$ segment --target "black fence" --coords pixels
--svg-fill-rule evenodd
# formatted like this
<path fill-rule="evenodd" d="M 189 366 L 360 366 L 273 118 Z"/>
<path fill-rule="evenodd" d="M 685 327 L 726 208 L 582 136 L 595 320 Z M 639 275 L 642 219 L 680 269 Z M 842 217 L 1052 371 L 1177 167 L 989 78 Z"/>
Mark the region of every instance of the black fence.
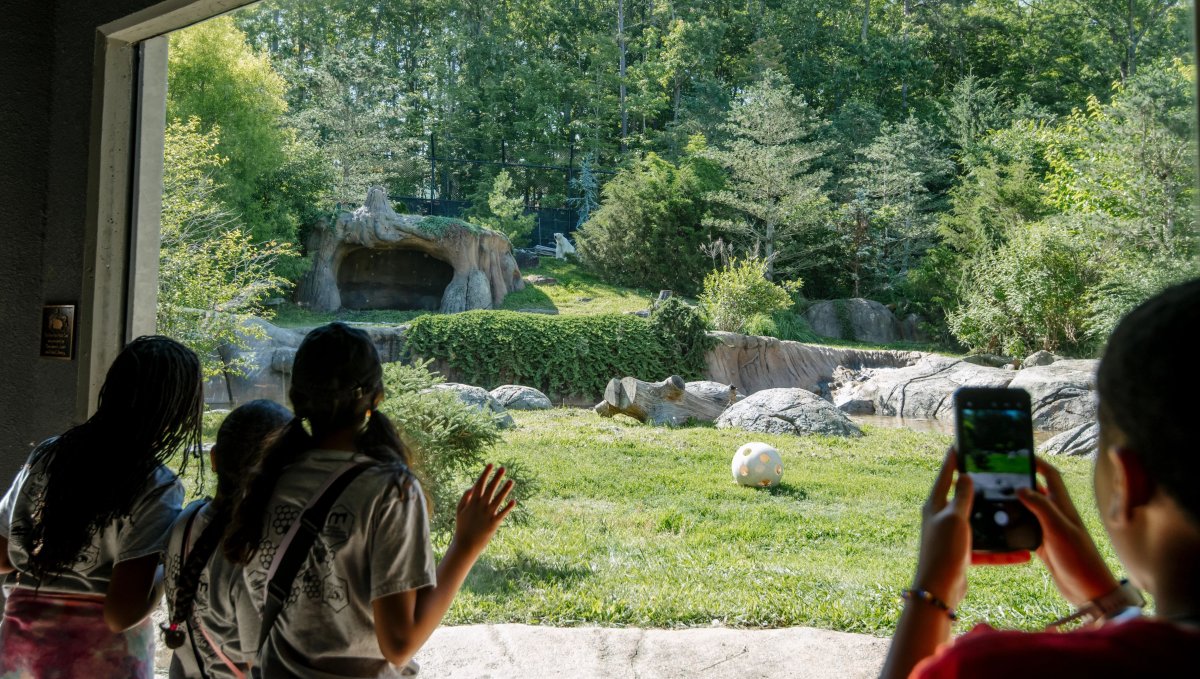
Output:
<path fill-rule="evenodd" d="M 526 208 L 525 213 L 535 215 L 536 219 L 529 246 L 542 245 L 554 247 L 554 233 L 570 234 L 575 230 L 578 219 L 578 211 L 568 208 Z M 473 205 L 470 201 L 435 199 L 412 196 L 395 196 L 389 198 L 398 211 L 415 214 L 460 218 Z"/>

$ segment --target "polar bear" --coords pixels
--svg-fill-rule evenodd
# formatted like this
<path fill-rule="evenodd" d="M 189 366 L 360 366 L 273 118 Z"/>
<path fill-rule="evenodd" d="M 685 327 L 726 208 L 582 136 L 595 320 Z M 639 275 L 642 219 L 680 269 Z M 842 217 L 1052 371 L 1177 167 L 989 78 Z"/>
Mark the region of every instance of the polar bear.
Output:
<path fill-rule="evenodd" d="M 561 260 L 566 259 L 566 254 L 575 253 L 576 249 L 566 237 L 561 233 L 553 233 L 556 245 L 555 252 L 555 258 Z"/>

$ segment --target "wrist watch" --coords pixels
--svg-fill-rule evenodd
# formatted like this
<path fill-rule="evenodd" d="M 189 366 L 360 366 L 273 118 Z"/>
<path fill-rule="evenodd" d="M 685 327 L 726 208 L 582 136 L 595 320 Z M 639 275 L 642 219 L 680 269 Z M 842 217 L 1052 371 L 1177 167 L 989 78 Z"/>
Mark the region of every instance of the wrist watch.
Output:
<path fill-rule="evenodd" d="M 1047 626 L 1046 630 L 1056 630 L 1066 624 L 1080 619 L 1084 625 L 1112 618 L 1118 614 L 1130 608 L 1143 608 L 1146 602 L 1140 591 L 1130 583 L 1129 579 L 1123 579 L 1117 587 L 1109 592 L 1085 603 L 1070 615 L 1055 621 Z"/>

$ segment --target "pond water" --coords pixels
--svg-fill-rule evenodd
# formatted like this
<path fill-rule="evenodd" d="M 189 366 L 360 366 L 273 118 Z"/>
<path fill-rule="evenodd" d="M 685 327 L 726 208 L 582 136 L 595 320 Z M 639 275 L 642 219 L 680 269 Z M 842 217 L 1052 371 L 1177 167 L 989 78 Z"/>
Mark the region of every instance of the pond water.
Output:
<path fill-rule="evenodd" d="M 857 424 L 864 424 L 877 427 L 896 428 L 905 428 L 921 432 L 932 432 L 950 435 L 954 435 L 954 423 L 935 419 L 903 418 L 899 417 L 875 415 L 853 415 L 849 418 Z M 1034 431 L 1034 444 L 1039 445 L 1059 432 Z"/>

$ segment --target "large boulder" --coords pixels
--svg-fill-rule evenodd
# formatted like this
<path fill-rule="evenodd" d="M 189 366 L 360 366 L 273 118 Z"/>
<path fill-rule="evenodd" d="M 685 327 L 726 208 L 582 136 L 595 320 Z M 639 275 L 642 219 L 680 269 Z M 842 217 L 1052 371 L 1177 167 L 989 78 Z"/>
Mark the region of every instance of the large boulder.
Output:
<path fill-rule="evenodd" d="M 1095 454 L 1098 448 L 1099 427 L 1097 423 L 1089 422 L 1060 433 L 1044 442 L 1039 448 L 1038 452 L 1042 455 L 1059 456 L 1090 456 Z"/>
<path fill-rule="evenodd" d="M 847 299 L 816 302 L 806 312 L 806 318 L 811 328 L 816 334 L 826 337 L 877 343 L 894 343 L 900 338 L 899 323 L 892 311 L 879 302 L 858 298 Z M 843 315 L 849 323 L 849 327 L 843 327 Z"/>
<path fill-rule="evenodd" d="M 480 387 L 456 383 L 443 383 L 432 386 L 430 390 L 447 391 L 453 393 L 464 403 L 478 410 L 492 414 L 498 425 L 501 429 L 511 427 L 515 424 L 513 418 L 499 402 L 486 390 Z"/>
<path fill-rule="evenodd" d="M 730 406 L 717 419 L 717 428 L 740 428 L 747 431 L 782 434 L 820 434 L 836 436 L 861 436 L 862 432 L 847 416 L 831 404 L 806 390 L 795 388 L 776 388 L 758 392 Z"/>
<path fill-rule="evenodd" d="M 535 388 L 519 385 L 504 385 L 493 389 L 490 393 L 493 399 L 506 409 L 511 410 L 542 410 L 551 409 L 553 405 L 549 398 L 543 393 Z"/>
<path fill-rule="evenodd" d="M 935 419 L 953 421 L 952 393 L 961 386 L 986 387 L 1007 387 L 1017 373 L 1001 369 L 975 365 L 956 359 L 938 355 L 928 355 L 913 366 L 893 370 L 875 369 L 867 381 L 857 387 L 856 399 L 871 399 L 876 414 L 918 419 Z"/>
<path fill-rule="evenodd" d="M 1048 351 L 1040 350 L 1033 353 L 1023 360 L 1021 364 L 1023 368 L 1035 367 L 1049 365 L 1063 358 Z"/>
<path fill-rule="evenodd" d="M 525 287 L 509 240 L 504 234 L 458 220 L 395 213 L 382 187 L 371 187 L 363 206 L 351 213 L 341 213 L 332 224 L 322 223 L 314 227 L 307 246 L 314 263 L 298 287 L 298 302 L 316 311 L 331 312 L 343 307 L 425 309 L 449 313 L 498 307 L 508 293 Z"/>
<path fill-rule="evenodd" d="M 1094 380 L 1099 361 L 1090 359 L 1078 360 L 1060 360 L 1051 364 L 1023 369 L 1017 372 L 1009 386 L 1024 389 L 1030 393 L 1034 427 L 1039 430 L 1066 431 L 1095 420 L 1097 401 L 1094 389 Z"/>

